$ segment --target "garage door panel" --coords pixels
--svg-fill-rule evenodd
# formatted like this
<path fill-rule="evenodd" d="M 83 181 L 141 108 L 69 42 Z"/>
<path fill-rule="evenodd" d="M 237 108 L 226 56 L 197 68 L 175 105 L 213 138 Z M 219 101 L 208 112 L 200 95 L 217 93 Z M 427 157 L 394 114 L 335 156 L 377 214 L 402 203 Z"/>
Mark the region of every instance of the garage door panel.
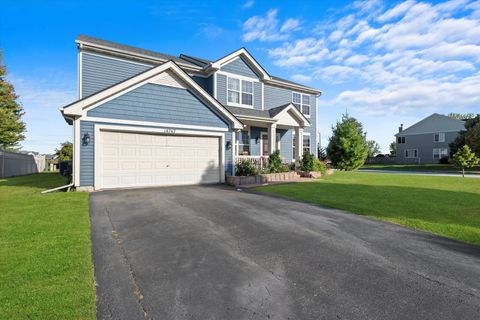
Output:
<path fill-rule="evenodd" d="M 216 183 L 220 181 L 219 141 L 217 137 L 177 136 L 101 131 L 102 143 L 100 150 L 101 171 L 99 175 L 101 180 L 99 184 L 101 188 L 141 187 L 146 186 L 179 185 L 205 183 Z"/>

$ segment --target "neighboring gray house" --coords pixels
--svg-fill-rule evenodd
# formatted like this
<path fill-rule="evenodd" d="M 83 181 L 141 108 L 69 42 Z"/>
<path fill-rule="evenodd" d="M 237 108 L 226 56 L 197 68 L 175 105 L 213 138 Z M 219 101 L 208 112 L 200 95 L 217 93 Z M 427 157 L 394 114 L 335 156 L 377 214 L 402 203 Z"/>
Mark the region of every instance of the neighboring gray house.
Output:
<path fill-rule="evenodd" d="M 234 175 L 236 161 L 244 159 L 260 162 L 278 148 L 285 163 L 290 163 L 301 158 L 304 150 L 316 154 L 317 136 L 317 114 L 316 101 L 321 92 L 316 89 L 272 76 L 243 47 L 213 62 L 183 54 L 177 57 L 80 35 L 76 41 L 78 48 L 78 82 L 79 100 L 62 108 L 61 112 L 68 123 L 73 125 L 74 141 L 73 179 L 75 186 L 89 190 L 95 189 L 225 182 L 226 175 Z"/>
<path fill-rule="evenodd" d="M 463 120 L 457 120 L 441 114 L 434 113 L 426 118 L 403 130 L 403 125 L 400 126 L 399 131 L 395 136 L 396 138 L 397 150 L 396 163 L 403 163 L 434 164 L 439 162 L 441 158 L 449 156 L 449 145 L 458 135 L 460 131 L 465 130 Z"/>

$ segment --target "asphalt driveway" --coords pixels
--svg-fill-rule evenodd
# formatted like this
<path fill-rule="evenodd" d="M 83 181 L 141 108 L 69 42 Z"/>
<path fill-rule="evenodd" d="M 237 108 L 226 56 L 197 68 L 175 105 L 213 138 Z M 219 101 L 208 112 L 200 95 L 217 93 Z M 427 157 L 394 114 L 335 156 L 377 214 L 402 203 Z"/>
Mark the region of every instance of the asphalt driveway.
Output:
<path fill-rule="evenodd" d="M 97 319 L 347 319 L 480 319 L 480 248 L 462 244 L 424 233 L 338 211 L 262 195 L 242 192 L 220 186 L 204 187 L 180 187 L 99 192 L 91 194 L 90 201 L 94 263 L 97 286 Z"/>

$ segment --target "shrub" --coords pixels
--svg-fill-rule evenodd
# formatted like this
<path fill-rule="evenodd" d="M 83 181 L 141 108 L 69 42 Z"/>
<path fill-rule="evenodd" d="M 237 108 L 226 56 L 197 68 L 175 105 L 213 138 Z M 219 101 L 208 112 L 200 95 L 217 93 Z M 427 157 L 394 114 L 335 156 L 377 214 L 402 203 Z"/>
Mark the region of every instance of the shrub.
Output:
<path fill-rule="evenodd" d="M 307 152 L 306 151 L 303 155 L 300 165 L 300 168 L 301 170 L 306 172 L 313 171 L 314 161 L 314 157 L 311 153 Z"/>
<path fill-rule="evenodd" d="M 327 167 L 325 163 L 316 158 L 314 158 L 313 171 L 321 172 L 323 177 L 325 175 L 327 171 Z"/>
<path fill-rule="evenodd" d="M 249 160 L 246 159 L 242 160 L 236 164 L 236 175 L 239 176 L 253 176 L 258 174 L 258 172 L 256 166 Z"/>
<path fill-rule="evenodd" d="M 449 164 L 450 162 L 450 160 L 448 156 L 442 156 L 444 157 L 440 158 L 439 163 L 442 164 Z"/>
<path fill-rule="evenodd" d="M 268 173 L 276 173 L 287 172 L 291 170 L 287 164 L 283 164 L 280 156 L 280 152 L 281 151 L 277 150 L 269 156 L 266 171 Z"/>

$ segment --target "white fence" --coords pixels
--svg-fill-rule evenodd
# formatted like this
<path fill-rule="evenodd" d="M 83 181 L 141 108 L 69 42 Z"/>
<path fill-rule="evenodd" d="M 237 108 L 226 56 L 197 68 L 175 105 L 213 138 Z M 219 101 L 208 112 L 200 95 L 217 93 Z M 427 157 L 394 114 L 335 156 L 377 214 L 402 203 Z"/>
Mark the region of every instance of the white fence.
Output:
<path fill-rule="evenodd" d="M 36 173 L 44 171 L 46 164 L 45 155 L 31 155 L 12 152 L 0 150 L 0 178 L 4 178 L 9 177 L 18 176 Z"/>

